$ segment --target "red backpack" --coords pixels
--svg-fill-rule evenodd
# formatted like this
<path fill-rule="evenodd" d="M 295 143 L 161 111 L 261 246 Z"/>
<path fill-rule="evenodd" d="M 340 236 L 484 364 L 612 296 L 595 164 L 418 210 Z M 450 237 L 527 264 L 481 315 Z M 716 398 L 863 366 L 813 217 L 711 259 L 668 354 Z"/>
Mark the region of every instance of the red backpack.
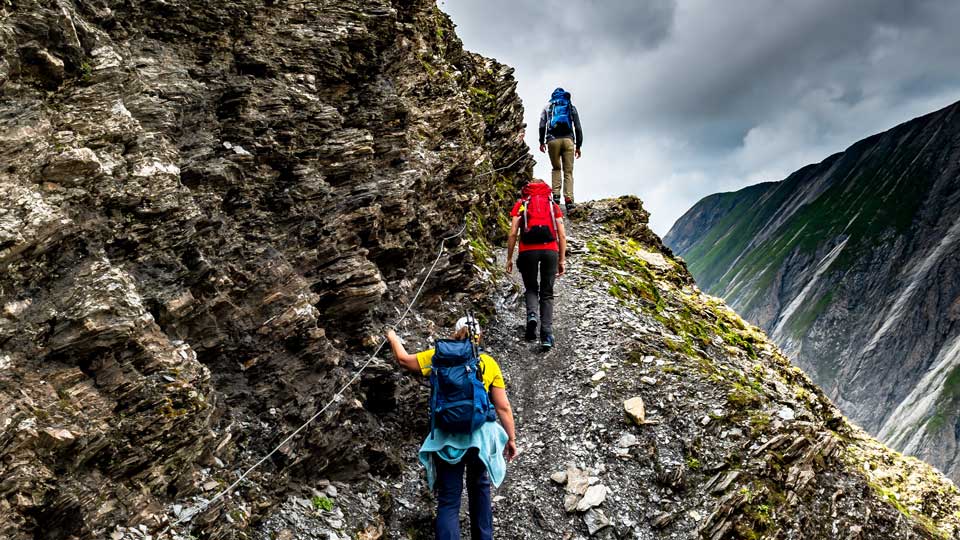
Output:
<path fill-rule="evenodd" d="M 557 226 L 551 187 L 542 182 L 536 182 L 525 185 L 522 192 L 523 196 L 521 210 L 521 226 L 520 233 L 521 241 L 525 244 L 546 244 L 557 240 Z"/>

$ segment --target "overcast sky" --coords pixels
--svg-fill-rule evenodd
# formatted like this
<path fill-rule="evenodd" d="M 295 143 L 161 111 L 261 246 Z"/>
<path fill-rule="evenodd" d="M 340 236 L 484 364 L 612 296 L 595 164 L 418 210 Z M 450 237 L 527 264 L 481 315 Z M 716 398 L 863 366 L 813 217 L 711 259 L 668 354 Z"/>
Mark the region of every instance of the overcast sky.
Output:
<path fill-rule="evenodd" d="M 583 157 L 575 163 L 575 196 L 581 200 L 633 193 L 643 198 L 654 230 L 662 236 L 682 213 L 703 196 L 769 180 L 780 180 L 805 164 L 817 162 L 864 137 L 960 100 L 960 0 L 571 0 L 445 0 L 438 5 L 451 16 L 466 47 L 515 67 L 528 124 L 527 139 L 537 158 L 536 175 L 549 180 L 549 158 L 536 151 L 538 115 L 554 87 L 569 89 L 581 116 L 584 130 Z"/>

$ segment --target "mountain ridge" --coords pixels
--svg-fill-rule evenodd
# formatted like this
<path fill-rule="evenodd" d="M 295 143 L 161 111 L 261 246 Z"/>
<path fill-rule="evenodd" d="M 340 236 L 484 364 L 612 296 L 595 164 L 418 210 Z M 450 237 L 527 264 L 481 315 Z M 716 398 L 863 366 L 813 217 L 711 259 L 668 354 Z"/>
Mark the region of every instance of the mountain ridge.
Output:
<path fill-rule="evenodd" d="M 946 382 L 956 361 L 952 339 L 960 330 L 955 323 L 957 285 L 950 276 L 957 238 L 955 203 L 959 200 L 955 161 L 960 104 L 954 104 L 858 142 L 821 163 L 806 167 L 757 193 L 721 196 L 721 200 L 739 197 L 729 212 L 705 228 L 691 219 L 698 212 L 696 204 L 665 238 L 682 246 L 681 252 L 704 288 L 725 298 L 749 319 L 766 329 L 851 417 L 898 448 L 928 459 L 957 477 L 957 433 L 953 391 Z M 937 393 L 933 404 L 920 393 Z"/>

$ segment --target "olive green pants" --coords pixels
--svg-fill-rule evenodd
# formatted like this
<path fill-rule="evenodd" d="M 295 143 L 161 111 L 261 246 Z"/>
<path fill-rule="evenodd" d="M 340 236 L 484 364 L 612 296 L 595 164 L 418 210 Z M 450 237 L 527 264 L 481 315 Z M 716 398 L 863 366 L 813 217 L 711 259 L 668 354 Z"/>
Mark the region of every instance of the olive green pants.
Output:
<path fill-rule="evenodd" d="M 575 145 L 574 141 L 570 138 L 565 137 L 552 140 L 547 144 L 548 148 L 548 153 L 552 167 L 552 187 L 554 196 L 559 197 L 561 193 L 561 171 L 563 180 L 562 191 L 565 201 L 574 202 L 573 192 L 574 188 L 573 169 L 574 165 Z"/>

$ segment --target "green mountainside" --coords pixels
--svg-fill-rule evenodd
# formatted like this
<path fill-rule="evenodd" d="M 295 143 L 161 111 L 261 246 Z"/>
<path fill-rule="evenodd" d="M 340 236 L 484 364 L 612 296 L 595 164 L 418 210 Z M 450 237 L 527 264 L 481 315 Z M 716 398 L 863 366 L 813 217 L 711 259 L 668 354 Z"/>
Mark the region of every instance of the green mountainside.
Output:
<path fill-rule="evenodd" d="M 684 215 L 664 239 L 686 262 L 703 289 L 722 297 L 749 320 L 764 328 L 853 418 L 897 448 L 924 457 L 957 477 L 956 452 L 960 428 L 952 401 L 950 375 L 960 361 L 956 353 L 960 328 L 956 323 L 960 285 L 955 277 L 960 231 L 958 224 L 960 137 L 959 103 L 862 140 L 818 164 L 806 166 L 782 180 L 706 197 Z"/>

